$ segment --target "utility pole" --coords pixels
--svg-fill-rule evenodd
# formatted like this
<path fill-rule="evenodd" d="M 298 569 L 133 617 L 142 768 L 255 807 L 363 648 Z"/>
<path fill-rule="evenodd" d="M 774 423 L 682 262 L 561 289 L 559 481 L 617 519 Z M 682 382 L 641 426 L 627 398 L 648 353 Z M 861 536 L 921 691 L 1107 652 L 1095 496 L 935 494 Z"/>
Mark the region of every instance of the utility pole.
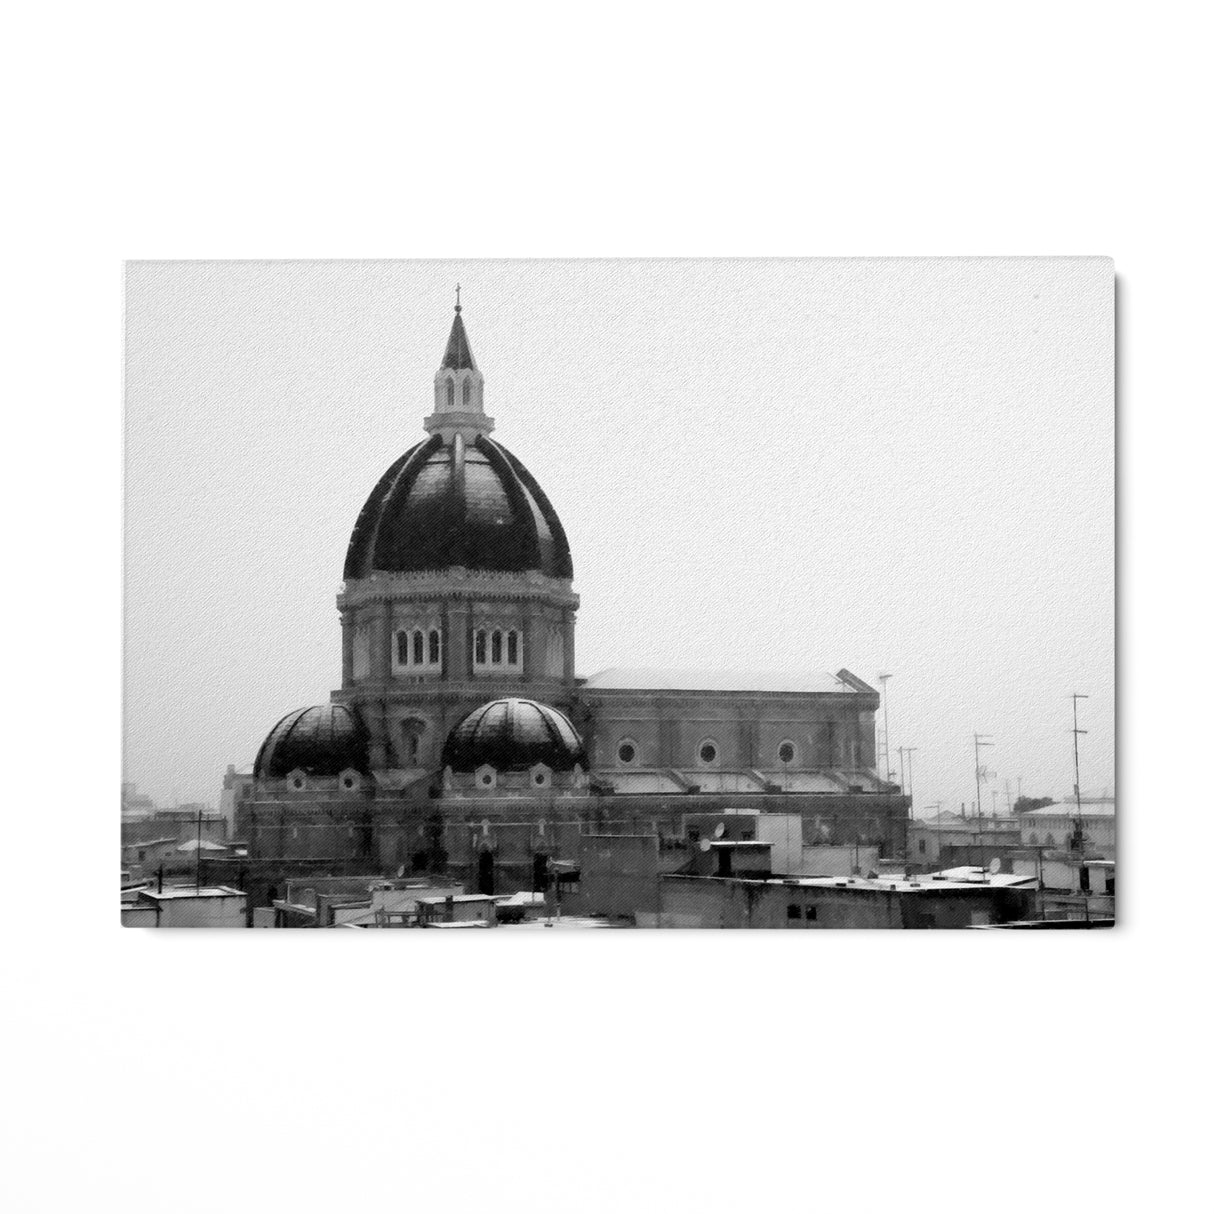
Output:
<path fill-rule="evenodd" d="M 976 803 L 978 845 L 981 846 L 982 821 L 981 800 L 981 778 L 980 749 L 984 747 L 994 747 L 994 742 L 989 740 L 990 735 L 974 734 Z"/>
<path fill-rule="evenodd" d="M 1073 726 L 1071 732 L 1073 736 L 1074 758 L 1074 774 L 1075 778 L 1074 789 L 1076 804 L 1076 812 L 1082 828 L 1082 807 L 1080 787 L 1078 740 L 1081 734 L 1085 734 L 1089 731 L 1079 729 L 1077 722 L 1077 700 L 1090 698 L 1088 695 L 1073 693 L 1071 697 L 1073 705 Z"/>
<path fill-rule="evenodd" d="M 200 801 L 197 818 L 196 859 L 196 892 L 200 892 L 201 886 L 202 837 L 203 813 L 203 806 Z"/>
<path fill-rule="evenodd" d="M 915 747 L 906 747 L 907 763 L 907 774 L 908 778 L 907 785 L 907 795 L 911 798 L 913 804 L 913 754 L 919 748 Z"/>
<path fill-rule="evenodd" d="M 1088 732 L 1078 728 L 1077 717 L 1077 700 L 1091 698 L 1085 694 L 1073 693 L 1071 697 L 1073 709 L 1073 726 L 1071 731 L 1073 739 L 1074 774 L 1075 778 L 1074 789 L 1076 808 L 1076 830 L 1079 853 L 1079 867 L 1081 875 L 1085 871 L 1083 867 L 1084 845 L 1083 818 L 1080 784 L 1078 739 L 1080 735 Z M 1090 889 L 1084 888 L 1084 881 L 1080 882 L 1086 922 L 1090 920 Z"/>
<path fill-rule="evenodd" d="M 884 750 L 885 772 L 887 781 L 892 782 L 892 773 L 889 748 L 889 706 L 887 686 L 889 679 L 893 676 L 889 673 L 882 673 L 877 676 L 881 686 L 881 693 L 884 712 Z"/>

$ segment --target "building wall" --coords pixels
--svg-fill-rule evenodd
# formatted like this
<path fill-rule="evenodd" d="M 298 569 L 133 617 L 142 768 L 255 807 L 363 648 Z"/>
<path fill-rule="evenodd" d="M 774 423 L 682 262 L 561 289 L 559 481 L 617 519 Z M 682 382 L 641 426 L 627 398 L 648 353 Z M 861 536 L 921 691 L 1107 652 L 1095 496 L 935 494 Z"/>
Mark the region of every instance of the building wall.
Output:
<path fill-rule="evenodd" d="M 246 898 L 243 892 L 225 896 L 211 896 L 196 898 L 171 898 L 158 902 L 148 895 L 145 899 L 160 908 L 159 928 L 244 928 L 246 924 Z"/>
<path fill-rule="evenodd" d="M 609 777 L 612 770 L 635 768 L 674 768 L 687 770 L 756 769 L 767 773 L 829 769 L 872 769 L 875 765 L 875 698 L 859 694 L 812 693 L 759 695 L 743 692 L 684 693 L 582 689 L 578 695 L 592 721 L 591 765 Z M 716 746 L 716 758 L 706 763 L 699 749 L 707 741 Z M 621 761 L 620 746 L 627 742 L 635 748 L 635 757 L 628 763 Z M 778 748 L 789 741 L 794 749 L 791 762 L 782 762 Z"/>
<path fill-rule="evenodd" d="M 1000 922 L 1022 917 L 1031 906 L 1031 892 L 991 888 L 966 891 L 901 893 L 860 887 L 802 886 L 790 884 L 691 879 L 674 876 L 661 878 L 658 925 L 663 927 L 710 928 L 964 928 L 981 923 Z"/>
<path fill-rule="evenodd" d="M 658 905 L 659 843 L 657 836 L 583 835 L 579 842 L 580 889 L 574 904 L 578 913 L 624 919 L 657 912 Z"/>

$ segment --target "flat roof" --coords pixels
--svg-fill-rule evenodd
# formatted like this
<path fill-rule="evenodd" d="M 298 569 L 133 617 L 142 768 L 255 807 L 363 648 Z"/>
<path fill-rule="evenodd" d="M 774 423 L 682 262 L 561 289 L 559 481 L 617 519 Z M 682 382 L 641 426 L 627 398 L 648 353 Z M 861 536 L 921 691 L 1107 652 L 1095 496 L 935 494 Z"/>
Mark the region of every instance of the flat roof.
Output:
<path fill-rule="evenodd" d="M 582 687 L 591 690 L 610 690 L 739 692 L 746 691 L 804 693 L 832 693 L 857 694 L 858 689 L 828 671 L 795 672 L 789 671 L 712 671 L 657 668 L 639 668 L 617 667 L 603 670 L 587 678 Z"/>
<path fill-rule="evenodd" d="M 857 890 L 862 892 L 920 894 L 934 892 L 958 892 L 963 890 L 1021 888 L 1036 886 L 1036 877 L 1016 874 L 986 874 L 984 879 L 977 878 L 935 877 L 929 873 L 916 878 L 896 877 L 878 877 L 874 878 L 822 876 L 810 877 L 782 876 L 761 877 L 735 876 L 726 877 L 678 873 L 660 874 L 662 880 L 731 881 L 759 885 L 764 885 L 826 889 L 832 888 Z"/>
<path fill-rule="evenodd" d="M 185 887 L 168 887 L 158 890 L 149 887 L 142 890 L 143 895 L 160 901 L 174 899 L 178 900 L 204 898 L 246 897 L 245 893 L 234 888 L 222 886 L 210 886 L 198 888 L 189 886 Z"/>
<path fill-rule="evenodd" d="M 1115 804 L 1111 801 L 1091 803 L 1084 802 L 1079 807 L 1072 801 L 1023 812 L 1020 817 L 1064 817 L 1068 818 L 1087 817 L 1115 817 Z"/>

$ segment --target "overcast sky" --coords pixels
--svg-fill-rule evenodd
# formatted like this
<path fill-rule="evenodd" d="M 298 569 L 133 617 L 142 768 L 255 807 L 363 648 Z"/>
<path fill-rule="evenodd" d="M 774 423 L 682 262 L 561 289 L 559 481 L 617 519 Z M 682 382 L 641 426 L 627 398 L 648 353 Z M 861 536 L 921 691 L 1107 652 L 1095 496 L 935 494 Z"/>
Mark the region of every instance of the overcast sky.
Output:
<path fill-rule="evenodd" d="M 578 674 L 621 665 L 731 669 L 850 670 L 872 683 L 889 670 L 891 747 L 913 746 L 916 811 L 974 801 L 973 732 L 992 734 L 992 787 L 1061 798 L 1071 790 L 1070 692 L 1080 691 L 1084 790 L 1114 784 L 1113 277 L 1106 259 L 1019 259 L 722 261 L 132 263 L 127 274 L 126 774 L 159 801 L 216 801 L 225 765 L 249 766 L 264 735 L 287 710 L 326 701 L 340 680 L 340 636 L 335 605 L 347 540 L 360 507 L 383 470 L 419 437 L 452 317 L 454 283 L 463 283 L 464 316 L 499 438 L 542 483 L 568 532 L 581 602 L 577 633 Z"/>

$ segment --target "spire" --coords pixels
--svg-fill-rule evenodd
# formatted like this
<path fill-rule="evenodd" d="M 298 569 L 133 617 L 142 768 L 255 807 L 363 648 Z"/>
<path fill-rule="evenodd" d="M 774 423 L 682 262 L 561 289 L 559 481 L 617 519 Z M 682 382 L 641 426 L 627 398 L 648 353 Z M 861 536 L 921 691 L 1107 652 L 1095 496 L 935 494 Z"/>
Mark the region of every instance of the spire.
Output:
<path fill-rule="evenodd" d="M 477 370 L 470 347 L 461 315 L 462 309 L 460 302 L 460 287 L 457 283 L 456 290 L 455 316 L 440 370 Z"/>
<path fill-rule="evenodd" d="M 479 436 L 493 430 L 493 420 L 485 415 L 483 405 L 483 379 L 473 357 L 461 313 L 460 288 L 457 284 L 455 314 L 443 359 L 435 377 L 435 410 L 424 422 L 427 432 L 442 434 L 445 441 L 450 441 L 457 432 L 465 443 L 473 442 Z"/>

